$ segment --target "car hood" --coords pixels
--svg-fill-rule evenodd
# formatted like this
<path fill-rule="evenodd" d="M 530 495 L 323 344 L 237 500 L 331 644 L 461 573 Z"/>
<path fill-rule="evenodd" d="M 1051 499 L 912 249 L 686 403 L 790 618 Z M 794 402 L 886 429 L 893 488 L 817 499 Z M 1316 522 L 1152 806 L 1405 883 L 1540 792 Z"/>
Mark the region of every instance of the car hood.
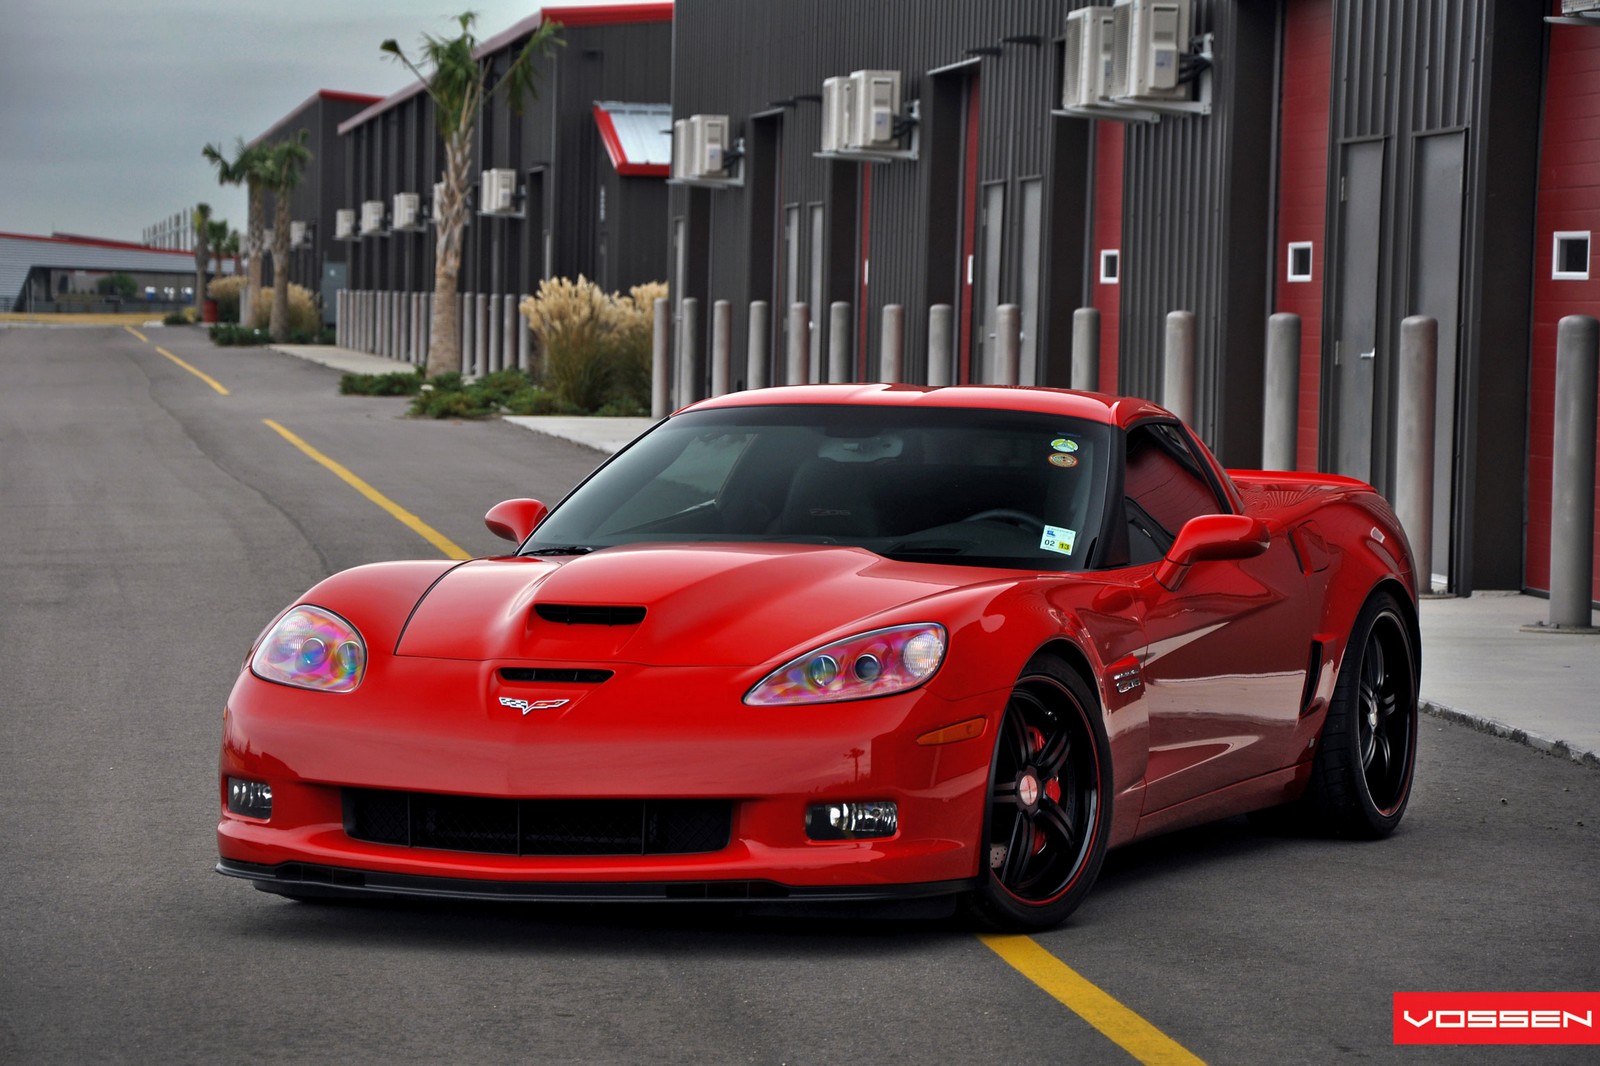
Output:
<path fill-rule="evenodd" d="M 517 659 L 589 662 L 622 661 L 665 666 L 752 666 L 788 653 L 796 655 L 842 626 L 943 620 L 911 612 L 875 620 L 882 613 L 992 576 L 992 572 L 891 561 L 859 548 L 784 544 L 734 545 L 649 544 L 618 547 L 570 558 L 511 558 L 474 561 L 455 568 L 433 585 L 418 603 L 397 644 L 397 655 L 463 659 Z"/>

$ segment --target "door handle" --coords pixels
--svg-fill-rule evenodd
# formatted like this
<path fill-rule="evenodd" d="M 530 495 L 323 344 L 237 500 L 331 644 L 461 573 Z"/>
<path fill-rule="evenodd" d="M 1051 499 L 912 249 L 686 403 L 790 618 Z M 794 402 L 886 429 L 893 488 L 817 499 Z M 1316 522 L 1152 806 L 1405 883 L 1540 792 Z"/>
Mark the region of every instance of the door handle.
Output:
<path fill-rule="evenodd" d="M 1366 351 L 1360 353 L 1359 358 L 1366 360 L 1374 360 L 1376 352 L 1375 347 L 1374 349 Z"/>

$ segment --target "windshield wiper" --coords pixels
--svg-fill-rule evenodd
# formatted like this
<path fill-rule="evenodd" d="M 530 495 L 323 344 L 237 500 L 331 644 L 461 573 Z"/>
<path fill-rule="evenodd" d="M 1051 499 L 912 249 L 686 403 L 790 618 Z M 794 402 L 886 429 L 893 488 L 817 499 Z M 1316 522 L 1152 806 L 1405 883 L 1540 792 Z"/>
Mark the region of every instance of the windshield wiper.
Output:
<path fill-rule="evenodd" d="M 537 556 L 568 556 L 585 555 L 596 550 L 595 546 L 583 545 L 564 545 L 545 548 L 537 548 L 530 550 L 525 554 Z"/>

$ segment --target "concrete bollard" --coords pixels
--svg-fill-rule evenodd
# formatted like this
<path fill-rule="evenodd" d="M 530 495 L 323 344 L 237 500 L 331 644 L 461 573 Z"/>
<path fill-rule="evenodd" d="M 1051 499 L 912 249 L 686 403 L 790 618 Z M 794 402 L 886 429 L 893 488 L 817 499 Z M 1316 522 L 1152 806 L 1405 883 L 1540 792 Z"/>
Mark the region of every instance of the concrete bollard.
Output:
<path fill-rule="evenodd" d="M 996 342 L 998 383 L 1004 385 L 1016 385 L 1020 382 L 1021 315 L 1020 306 L 1012 304 L 1004 304 L 995 308 Z"/>
<path fill-rule="evenodd" d="M 747 339 L 747 359 L 745 389 L 764 388 L 768 386 L 770 361 L 769 340 L 771 335 L 770 304 L 760 300 L 750 303 Z"/>
<path fill-rule="evenodd" d="M 725 299 L 713 302 L 711 328 L 711 396 L 725 396 L 730 390 L 731 364 L 731 303 Z"/>
<path fill-rule="evenodd" d="M 1195 313 L 1191 311 L 1173 311 L 1166 316 L 1162 405 L 1199 432 L 1194 425 L 1196 380 Z"/>
<path fill-rule="evenodd" d="M 1593 573 L 1597 416 L 1597 365 L 1600 361 L 1600 319 L 1582 315 L 1563 316 L 1558 327 L 1553 454 L 1551 534 L 1550 626 L 1572 629 L 1590 629 Z"/>
<path fill-rule="evenodd" d="M 680 305 L 680 338 L 678 392 L 677 406 L 682 407 L 700 399 L 704 384 L 704 365 L 700 347 L 699 299 L 685 296 Z"/>
<path fill-rule="evenodd" d="M 932 386 L 946 386 L 952 383 L 954 354 L 953 309 L 949 304 L 936 304 L 929 308 L 928 338 L 927 385 Z"/>
<path fill-rule="evenodd" d="M 828 381 L 836 383 L 849 381 L 854 377 L 850 364 L 851 349 L 850 340 L 851 314 L 852 305 L 844 301 L 835 301 L 830 306 L 828 348 Z"/>
<path fill-rule="evenodd" d="M 1298 389 L 1301 325 L 1300 316 L 1292 313 L 1276 313 L 1269 316 L 1266 344 L 1264 393 L 1265 399 L 1262 464 L 1264 469 L 1289 471 L 1296 470 Z"/>
<path fill-rule="evenodd" d="M 1075 310 L 1073 315 L 1070 388 L 1083 391 L 1095 391 L 1099 390 L 1100 314 L 1097 308 L 1083 307 Z"/>
<path fill-rule="evenodd" d="M 904 306 L 896 304 L 884 305 L 881 318 L 880 361 L 879 379 L 885 383 L 893 384 L 901 381 L 903 372 L 904 348 Z"/>
<path fill-rule="evenodd" d="M 654 300 L 653 313 L 652 354 L 652 385 L 651 416 L 657 419 L 666 417 L 671 411 L 671 304 L 668 298 L 660 297 Z"/>
<path fill-rule="evenodd" d="M 1418 589 L 1424 593 L 1431 592 L 1433 525 L 1434 444 L 1437 368 L 1437 320 L 1426 316 L 1410 316 L 1402 320 L 1396 401 L 1396 467 L 1394 497 L 1395 511 L 1411 545 L 1417 569 Z"/>
<path fill-rule="evenodd" d="M 474 358 L 475 375 L 481 376 L 490 372 L 489 359 L 489 331 L 488 294 L 480 293 L 475 296 L 474 313 L 476 317 L 476 346 Z"/>
<path fill-rule="evenodd" d="M 787 328 L 787 360 L 785 384 L 793 385 L 807 383 L 810 371 L 809 347 L 810 333 L 809 306 L 803 302 L 795 302 L 789 308 Z"/>
<path fill-rule="evenodd" d="M 516 347 L 518 368 L 526 374 L 530 369 L 532 331 L 528 320 L 522 313 L 522 306 L 530 297 L 526 294 L 522 294 L 517 301 L 515 312 L 515 320 L 517 324 L 517 340 Z"/>
<path fill-rule="evenodd" d="M 498 293 L 487 296 L 487 334 L 485 372 L 492 373 L 500 369 L 499 361 L 502 339 L 502 310 L 503 296 Z"/>

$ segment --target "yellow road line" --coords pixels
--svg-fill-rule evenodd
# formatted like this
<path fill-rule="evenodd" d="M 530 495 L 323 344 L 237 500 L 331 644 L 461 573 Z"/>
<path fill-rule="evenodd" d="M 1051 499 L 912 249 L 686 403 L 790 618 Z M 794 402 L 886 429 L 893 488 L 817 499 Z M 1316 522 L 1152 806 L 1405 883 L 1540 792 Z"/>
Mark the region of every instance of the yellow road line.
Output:
<path fill-rule="evenodd" d="M 214 378 L 190 364 L 160 346 L 156 346 L 155 350 L 160 354 L 208 384 L 221 395 L 229 395 L 229 390 Z"/>
<path fill-rule="evenodd" d="M 131 325 L 124 325 L 125 330 L 133 335 L 143 342 L 148 343 L 148 338 L 138 330 L 133 328 Z"/>
<path fill-rule="evenodd" d="M 419 535 L 449 558 L 457 560 L 471 559 L 471 555 L 416 516 L 395 503 L 345 467 L 322 453 L 282 425 L 271 419 L 263 419 L 264 424 L 276 432 L 306 455 L 329 470 L 373 503 Z"/>
<path fill-rule="evenodd" d="M 981 935 L 979 939 L 1005 961 L 1139 1061 L 1146 1064 L 1204 1064 L 1200 1059 L 1026 936 Z"/>

